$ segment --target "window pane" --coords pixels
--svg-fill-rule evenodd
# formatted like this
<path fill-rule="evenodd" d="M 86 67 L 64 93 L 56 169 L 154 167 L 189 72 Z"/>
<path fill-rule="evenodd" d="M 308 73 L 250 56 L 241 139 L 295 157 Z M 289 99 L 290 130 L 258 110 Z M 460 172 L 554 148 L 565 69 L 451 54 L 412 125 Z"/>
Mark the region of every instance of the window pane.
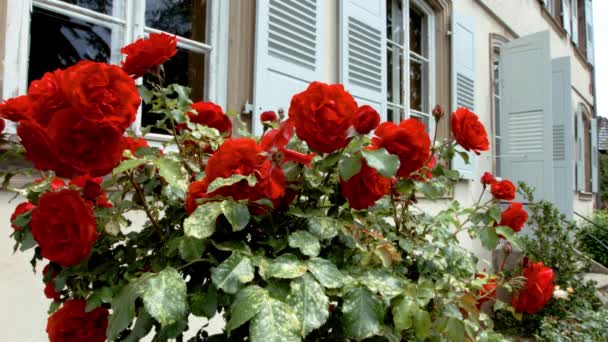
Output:
<path fill-rule="evenodd" d="M 400 121 L 405 117 L 405 113 L 403 109 L 401 108 L 396 107 L 392 106 L 389 104 L 387 110 L 387 121 L 395 121 L 399 122 Z"/>
<path fill-rule="evenodd" d="M 388 102 L 398 104 L 404 104 L 403 95 L 403 54 L 402 50 L 394 47 L 388 49 L 387 54 L 387 92 L 387 98 Z"/>
<path fill-rule="evenodd" d="M 187 38 L 201 42 L 205 42 L 206 12 L 207 0 L 146 0 L 145 21 L 146 26 L 161 30 Z"/>
<path fill-rule="evenodd" d="M 410 59 L 410 108 L 422 112 L 427 112 L 426 97 L 428 93 L 426 86 L 427 69 L 424 64 L 413 59 Z"/>
<path fill-rule="evenodd" d="M 31 17 L 31 34 L 28 82 L 41 78 L 44 73 L 59 68 L 65 68 L 76 63 L 81 60 L 85 59 L 103 62 L 109 62 L 113 51 L 120 48 L 121 42 L 117 42 L 113 47 L 111 40 L 113 30 L 121 36 L 121 27 L 115 26 L 112 30 L 108 27 L 91 24 L 81 20 L 34 7 Z"/>
<path fill-rule="evenodd" d="M 495 129 L 495 133 L 497 136 L 501 136 L 500 123 L 500 98 L 496 96 L 494 96 L 494 109 L 495 117 L 494 115 Z"/>
<path fill-rule="evenodd" d="M 79 6 L 88 9 L 105 14 L 122 18 L 123 16 L 122 7 L 121 3 L 126 0 L 61 0 L 61 1 Z M 117 7 L 120 6 L 120 8 Z"/>
<path fill-rule="evenodd" d="M 425 125 L 427 131 L 428 133 L 429 123 L 429 117 L 420 115 L 416 113 L 411 113 L 411 117 L 420 121 Z"/>
<path fill-rule="evenodd" d="M 403 19 L 402 0 L 387 0 L 387 38 L 403 46 Z"/>
<path fill-rule="evenodd" d="M 496 95 L 500 95 L 499 84 L 499 66 L 500 54 L 500 50 L 498 47 L 494 47 L 493 50 L 493 62 L 492 66 L 493 70 L 494 86 L 494 91 Z"/>
<path fill-rule="evenodd" d="M 203 100 L 204 97 L 205 55 L 185 50 L 180 49 L 177 54 L 163 65 L 165 77 L 164 82 L 164 86 L 175 83 L 191 87 L 191 98 L 194 102 Z M 149 112 L 149 106 L 143 106 L 142 121 L 142 127 L 153 125 L 164 116 Z M 143 78 L 146 84 L 148 81 L 157 82 L 155 78 L 148 75 Z M 154 133 L 167 134 L 168 132 L 154 128 L 152 131 Z"/>
<path fill-rule="evenodd" d="M 423 40 L 425 39 L 423 30 L 424 16 L 416 10 L 411 8 L 409 13 L 410 19 L 409 28 L 410 42 L 410 50 L 422 56 L 426 56 L 426 52 L 424 50 L 425 45 Z"/>

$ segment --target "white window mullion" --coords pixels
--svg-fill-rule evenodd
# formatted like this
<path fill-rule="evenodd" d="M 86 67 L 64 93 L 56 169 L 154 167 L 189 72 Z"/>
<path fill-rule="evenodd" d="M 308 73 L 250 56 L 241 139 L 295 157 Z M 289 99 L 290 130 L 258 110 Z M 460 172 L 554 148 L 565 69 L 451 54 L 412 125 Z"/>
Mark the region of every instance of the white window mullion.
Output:
<path fill-rule="evenodd" d="M 398 122 L 405 119 L 409 117 L 410 105 L 410 36 L 410 20 L 409 16 L 410 6 L 410 0 L 403 0 L 403 6 L 402 4 L 403 12 L 402 11 L 403 18 L 402 22 L 403 24 L 403 28 L 404 40 L 403 38 L 404 45 L 403 68 L 403 77 L 402 79 L 404 84 L 402 88 L 404 93 L 402 98 L 404 99 L 403 103 L 405 107 L 403 114 L 399 113 Z"/>

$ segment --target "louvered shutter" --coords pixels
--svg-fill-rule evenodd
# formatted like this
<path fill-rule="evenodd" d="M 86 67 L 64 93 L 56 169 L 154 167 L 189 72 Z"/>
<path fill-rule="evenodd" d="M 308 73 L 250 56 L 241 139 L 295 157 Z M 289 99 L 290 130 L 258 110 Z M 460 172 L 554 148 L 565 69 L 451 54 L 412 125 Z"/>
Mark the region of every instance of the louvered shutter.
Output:
<path fill-rule="evenodd" d="M 574 192 L 575 187 L 574 152 L 574 148 L 572 143 L 574 140 L 574 121 L 572 117 L 571 70 L 570 57 L 563 57 L 552 60 L 552 100 L 553 122 L 553 166 L 554 188 L 554 197 L 553 202 L 556 206 L 567 218 L 571 219 L 573 214 Z"/>
<path fill-rule="evenodd" d="M 339 49 L 340 57 L 339 80 L 356 99 L 359 104 L 368 104 L 375 108 L 381 115 L 382 121 L 386 120 L 387 78 L 386 71 L 386 0 L 340 0 Z"/>
<path fill-rule="evenodd" d="M 592 192 L 597 193 L 599 189 L 598 164 L 598 134 L 597 119 L 591 119 L 591 130 L 590 134 L 591 142 L 591 156 L 592 178 Z"/>
<path fill-rule="evenodd" d="M 593 17 L 592 4 L 591 0 L 585 0 L 585 15 L 586 41 L 586 45 L 587 59 L 590 64 L 594 64 L 594 46 L 593 23 Z"/>
<path fill-rule="evenodd" d="M 475 103 L 475 65 L 474 22 L 472 17 L 464 16 L 454 12 L 453 19 L 452 50 L 452 109 L 455 110 L 460 107 L 465 107 L 475 112 L 476 108 Z M 452 161 L 452 168 L 459 171 L 461 179 L 475 179 L 478 157 L 473 152 L 469 152 L 469 165 L 457 154 Z"/>
<path fill-rule="evenodd" d="M 536 199 L 553 200 L 553 128 L 552 105 L 552 71 L 550 53 L 550 38 L 548 30 L 517 39 L 505 44 L 502 49 L 500 64 L 501 96 L 500 124 L 502 136 L 502 143 L 505 153 L 499 159 L 501 167 L 502 176 L 516 184 L 521 180 L 536 188 Z"/>
<path fill-rule="evenodd" d="M 571 13 L 572 13 L 571 18 L 572 24 L 571 22 L 572 28 L 572 40 L 575 45 L 578 45 L 578 7 L 577 0 L 572 0 L 571 5 Z"/>
<path fill-rule="evenodd" d="M 580 107 L 576 110 L 576 144 L 577 148 L 576 159 L 576 190 L 580 192 L 585 191 L 584 156 L 585 152 L 584 143 L 584 126 L 582 117 L 583 113 Z"/>
<path fill-rule="evenodd" d="M 287 115 L 291 97 L 295 94 L 304 90 L 310 82 L 321 79 L 320 68 L 320 61 L 322 54 L 321 38 L 326 34 L 322 31 L 319 9 L 324 7 L 317 0 L 258 0 L 257 5 L 255 59 L 254 69 L 253 114 L 253 130 L 255 134 L 261 134 L 263 128 L 259 118 L 262 111 L 283 109 Z"/>
<path fill-rule="evenodd" d="M 569 36 L 571 36 L 572 33 L 571 28 L 571 16 L 570 1 L 572 0 L 562 0 L 562 20 L 563 26 Z"/>

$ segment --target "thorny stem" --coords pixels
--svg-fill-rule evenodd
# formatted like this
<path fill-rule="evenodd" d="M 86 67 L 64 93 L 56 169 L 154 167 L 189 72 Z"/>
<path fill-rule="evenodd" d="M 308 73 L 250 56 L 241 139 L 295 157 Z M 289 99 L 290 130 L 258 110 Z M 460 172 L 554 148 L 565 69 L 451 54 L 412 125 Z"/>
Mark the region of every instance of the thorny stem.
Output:
<path fill-rule="evenodd" d="M 162 229 L 153 215 L 146 201 L 144 192 L 135 181 L 133 176 L 133 172 L 128 171 L 127 173 L 130 181 L 141 200 L 142 206 L 147 215 L 155 229 L 164 241 L 165 237 Z"/>
<path fill-rule="evenodd" d="M 172 117 L 171 119 L 172 133 L 178 149 L 180 159 L 187 170 L 188 172 L 188 180 L 190 180 L 190 178 L 194 172 L 185 160 L 185 159 L 182 148 L 179 141 L 177 132 L 175 126 L 175 122 Z"/>

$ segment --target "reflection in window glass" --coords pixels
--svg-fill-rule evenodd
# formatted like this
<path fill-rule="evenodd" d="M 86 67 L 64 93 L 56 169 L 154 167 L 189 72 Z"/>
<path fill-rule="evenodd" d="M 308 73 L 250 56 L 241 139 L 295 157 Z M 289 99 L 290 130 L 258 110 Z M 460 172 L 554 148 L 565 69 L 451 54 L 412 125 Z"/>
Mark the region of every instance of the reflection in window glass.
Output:
<path fill-rule="evenodd" d="M 420 55 L 424 55 L 423 52 L 423 15 L 419 13 L 415 9 L 411 8 L 409 12 L 410 20 L 410 28 L 409 26 L 410 34 L 410 50 Z"/>
<path fill-rule="evenodd" d="M 41 78 L 45 72 L 67 67 L 74 64 L 83 59 L 105 62 L 110 60 L 112 49 L 111 40 L 112 32 L 110 28 L 89 23 L 59 14 L 34 7 L 31 17 L 31 30 L 29 66 L 28 75 L 28 84 L 33 80 Z"/>
<path fill-rule="evenodd" d="M 146 0 L 145 21 L 145 25 L 149 27 L 201 42 L 205 42 L 206 12 L 207 0 Z"/>
<path fill-rule="evenodd" d="M 500 162 L 503 157 L 502 154 L 501 141 L 502 141 L 500 125 L 500 101 L 501 103 L 499 83 L 500 81 L 499 77 L 500 47 L 498 46 L 492 46 L 492 76 L 493 88 L 492 86 L 494 105 L 494 116 L 493 120 L 494 124 L 495 149 L 495 154 L 496 158 L 495 163 L 495 176 L 501 176 Z"/>
<path fill-rule="evenodd" d="M 120 6 L 120 3 L 127 0 L 60 0 L 60 1 L 68 3 L 75 5 L 98 12 L 105 14 L 114 16 L 118 16 L 116 12 L 119 8 L 113 8 L 116 6 Z"/>
<path fill-rule="evenodd" d="M 412 59 L 410 62 L 410 108 L 419 111 L 424 111 L 423 104 L 423 68 L 422 64 Z"/>
<path fill-rule="evenodd" d="M 191 88 L 191 96 L 192 101 L 200 101 L 204 99 L 205 55 L 185 50 L 180 49 L 177 54 L 163 65 L 165 78 L 164 85 L 175 84 L 185 85 Z M 149 112 L 150 106 L 143 106 L 142 127 L 153 125 L 159 120 L 163 118 L 163 115 Z M 145 83 L 152 82 L 158 82 L 156 78 L 146 75 L 144 78 Z M 150 132 L 162 134 L 166 134 L 168 132 L 154 128 Z"/>

